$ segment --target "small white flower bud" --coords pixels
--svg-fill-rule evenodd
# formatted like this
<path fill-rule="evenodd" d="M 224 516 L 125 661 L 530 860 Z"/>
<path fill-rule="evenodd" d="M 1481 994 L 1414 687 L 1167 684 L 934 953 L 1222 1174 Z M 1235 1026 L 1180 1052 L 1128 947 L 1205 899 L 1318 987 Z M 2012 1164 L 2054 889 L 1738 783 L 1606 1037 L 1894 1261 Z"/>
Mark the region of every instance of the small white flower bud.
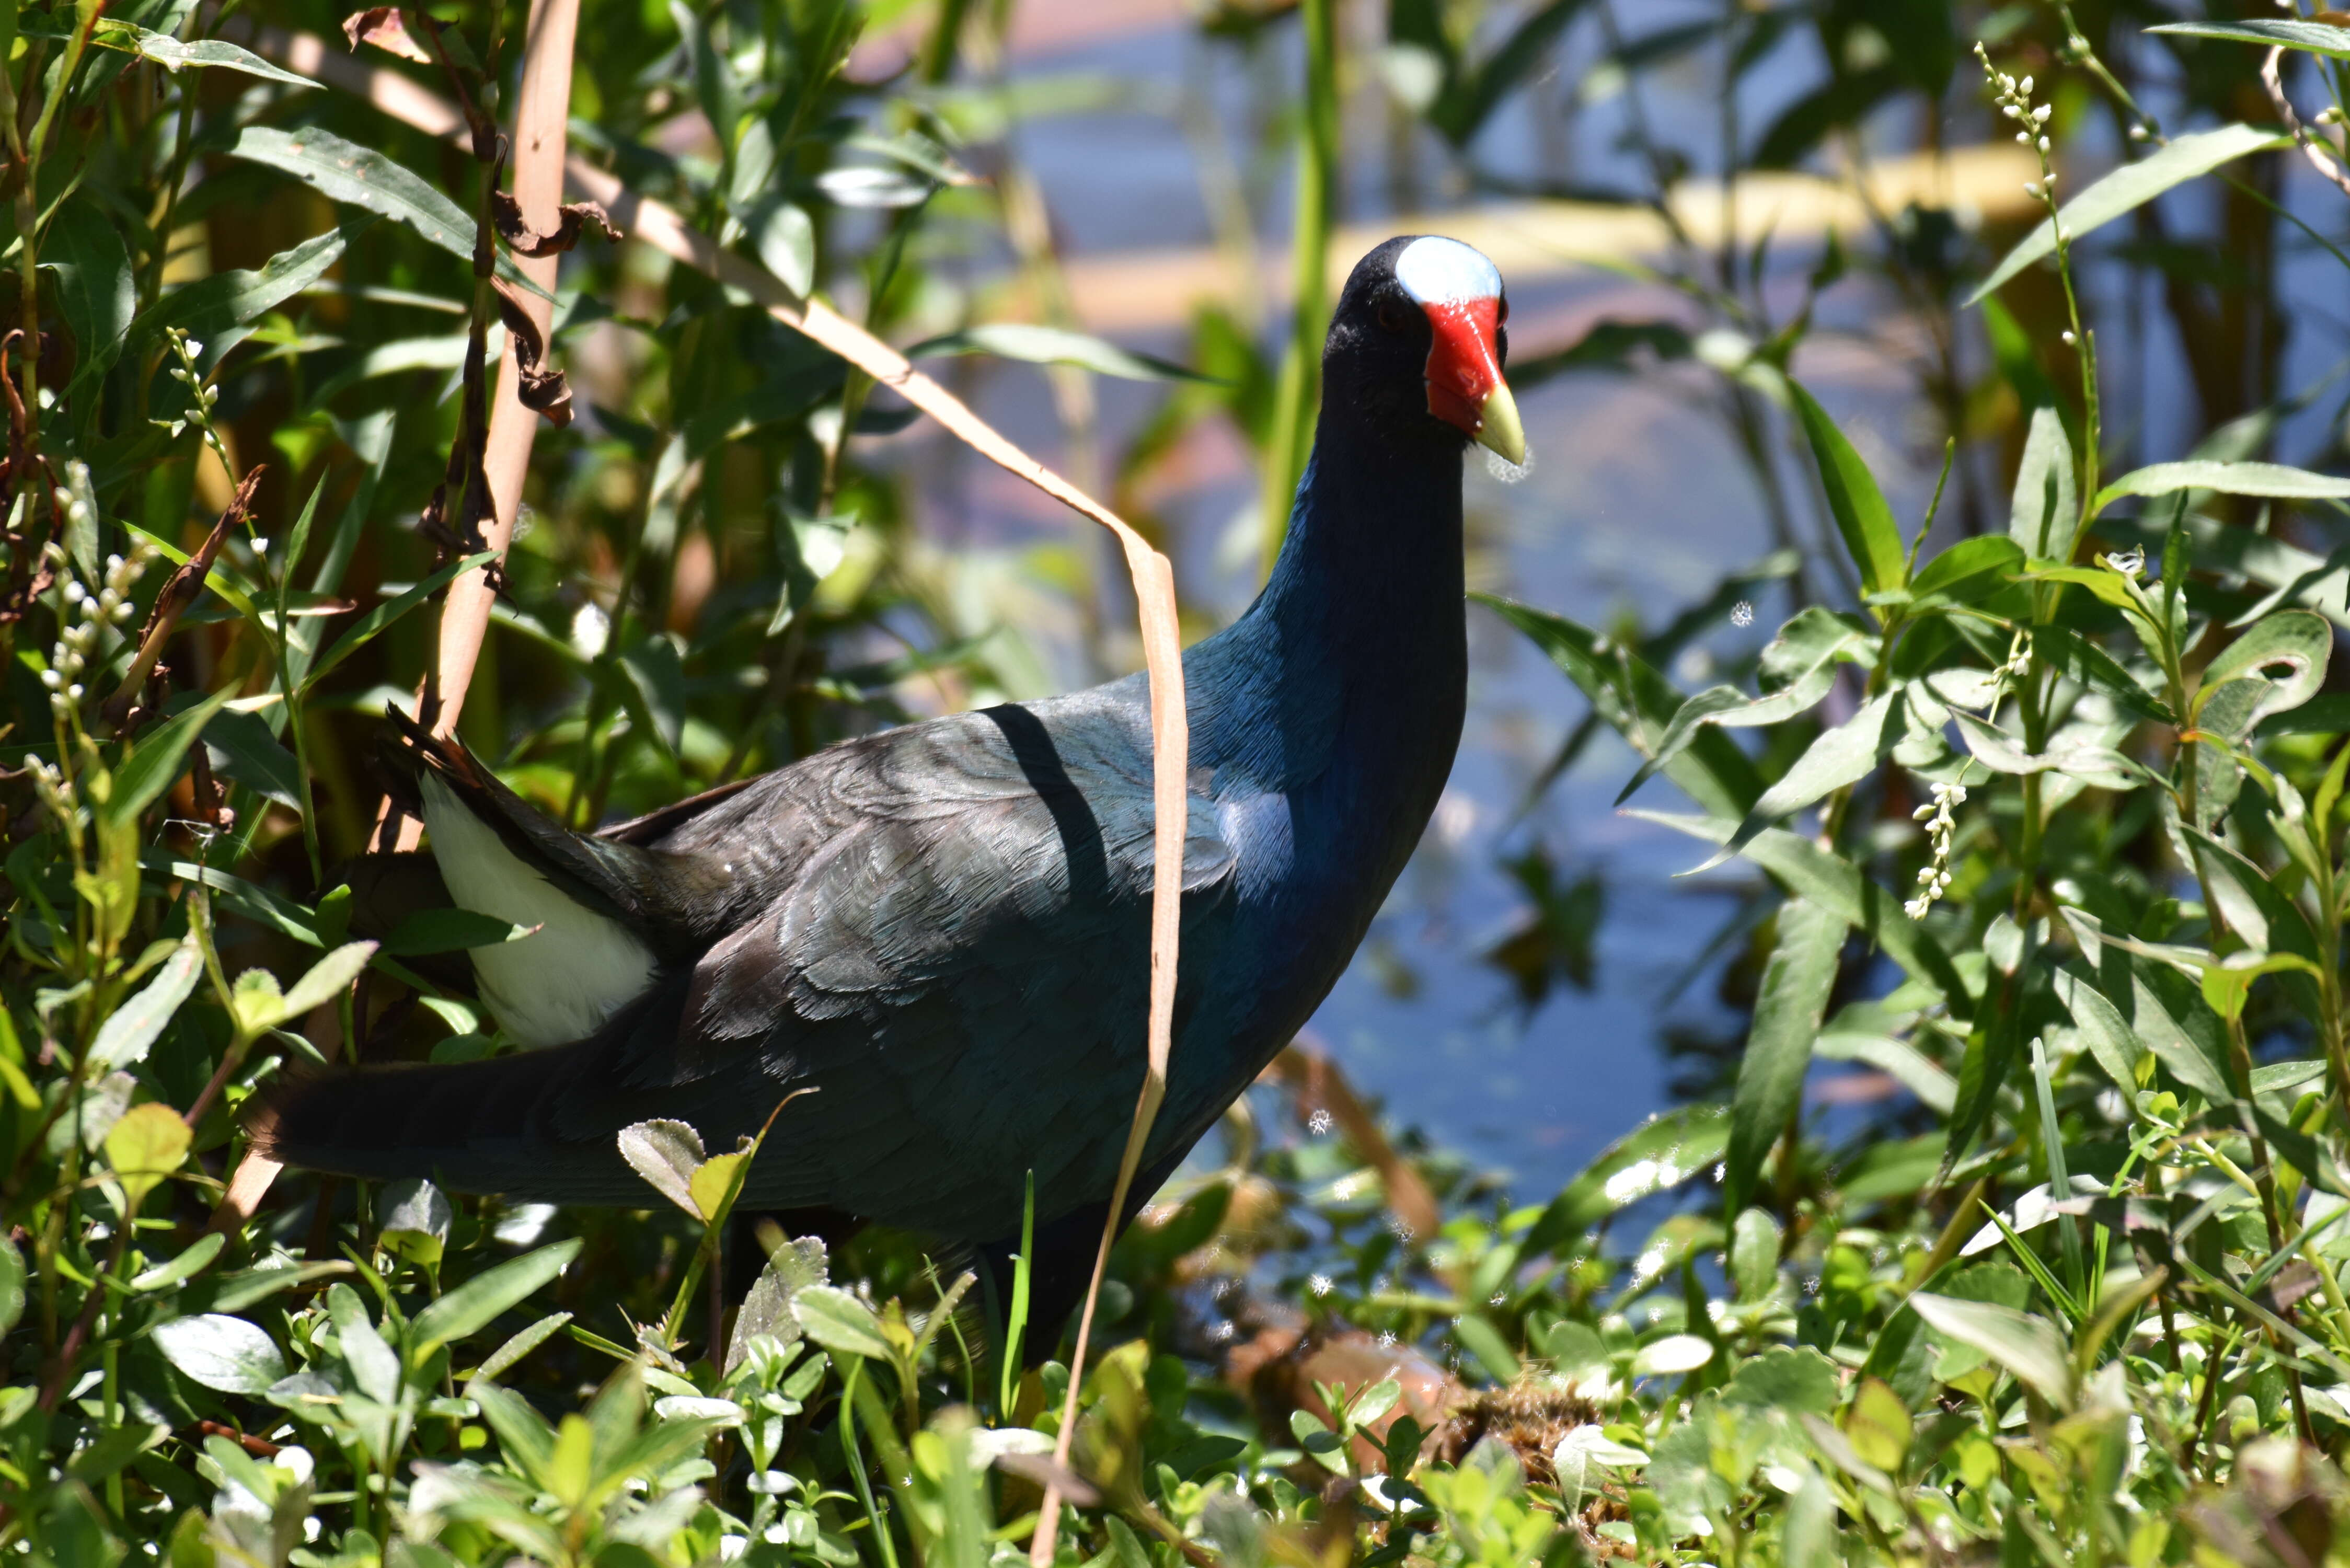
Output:
<path fill-rule="evenodd" d="M 2029 131 L 2019 131 L 2016 135 L 2015 140 L 2020 144 L 2029 146 L 2033 139 Z"/>
<path fill-rule="evenodd" d="M 41 681 L 44 686 L 53 691 L 60 688 L 63 683 L 63 677 L 58 670 L 52 668 L 42 671 L 40 675 Z"/>
<path fill-rule="evenodd" d="M 2025 75 L 2017 85 L 2019 94 L 2028 98 L 2033 88 L 2033 78 L 2029 75 Z"/>

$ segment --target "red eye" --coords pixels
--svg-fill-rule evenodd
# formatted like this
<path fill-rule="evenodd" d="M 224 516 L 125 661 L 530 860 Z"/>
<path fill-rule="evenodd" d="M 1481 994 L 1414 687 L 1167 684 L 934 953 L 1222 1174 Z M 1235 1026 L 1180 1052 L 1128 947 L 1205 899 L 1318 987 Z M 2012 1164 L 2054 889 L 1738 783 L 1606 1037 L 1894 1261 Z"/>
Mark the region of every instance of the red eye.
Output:
<path fill-rule="evenodd" d="M 1399 333 L 1405 329 L 1406 318 L 1400 307 L 1390 302 L 1381 304 L 1377 312 L 1377 320 L 1382 328 L 1390 333 Z"/>

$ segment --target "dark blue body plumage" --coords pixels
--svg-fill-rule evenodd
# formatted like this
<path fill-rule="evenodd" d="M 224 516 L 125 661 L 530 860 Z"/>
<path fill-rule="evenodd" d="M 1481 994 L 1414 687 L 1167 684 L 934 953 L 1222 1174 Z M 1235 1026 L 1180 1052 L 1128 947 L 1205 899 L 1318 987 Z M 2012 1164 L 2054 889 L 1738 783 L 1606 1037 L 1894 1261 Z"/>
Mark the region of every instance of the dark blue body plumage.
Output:
<path fill-rule="evenodd" d="M 419 747 L 423 804 L 449 888 L 460 900 L 514 919 L 554 898 L 609 958 L 567 969 L 546 929 L 498 953 L 482 979 L 510 1032 L 528 1039 L 536 1008 L 595 1020 L 583 1039 L 461 1066 L 392 1068 L 296 1082 L 273 1097 L 255 1125 L 262 1147 L 286 1162 L 369 1176 L 432 1175 L 451 1188 L 575 1202 L 640 1204 L 648 1190 L 616 1153 L 618 1129 L 653 1116 L 691 1122 L 714 1150 L 754 1130 L 795 1089 L 747 1182 L 746 1206 L 831 1210 L 987 1244 L 1017 1234 L 1028 1173 L 1051 1233 L 1099 1226 L 1142 1070 L 1152 851 L 1148 691 L 1139 677 L 1064 697 L 942 718 L 841 744 L 745 784 L 588 838 L 547 823 L 455 747 Z M 1373 252 L 1351 279 L 1331 332 L 1317 441 L 1272 577 L 1247 614 L 1185 655 L 1192 762 L 1176 1034 L 1168 1091 L 1138 1201 L 1290 1039 L 1335 983 L 1417 842 L 1442 790 L 1461 727 L 1466 674 L 1460 472 L 1464 431 L 1430 414 L 1443 331 L 1395 300 L 1435 308 L 1396 283 L 1402 240 Z"/>

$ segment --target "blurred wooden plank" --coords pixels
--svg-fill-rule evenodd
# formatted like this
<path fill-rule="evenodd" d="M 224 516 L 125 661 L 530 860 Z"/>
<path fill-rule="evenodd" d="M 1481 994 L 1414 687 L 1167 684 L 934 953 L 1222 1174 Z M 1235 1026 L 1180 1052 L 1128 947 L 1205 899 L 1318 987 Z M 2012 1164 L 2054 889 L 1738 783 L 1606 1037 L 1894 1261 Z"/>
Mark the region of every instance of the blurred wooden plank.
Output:
<path fill-rule="evenodd" d="M 2039 210 L 2022 186 L 2039 174 L 2036 160 L 2024 149 L 2002 143 L 1884 160 L 1868 171 L 1868 202 L 1853 184 L 1803 173 L 1752 173 L 1739 177 L 1730 204 L 1718 180 L 1691 180 L 1676 189 L 1670 209 L 1695 244 L 1710 249 L 1721 244 L 1734 208 L 1738 244 L 1743 249 L 1769 232 L 1777 246 L 1815 243 L 1831 229 L 1856 235 L 1871 227 L 1870 202 L 1881 213 L 1898 213 L 1913 202 L 1970 212 L 1981 219 L 2017 219 Z M 1450 234 L 1485 252 L 1515 286 L 1560 275 L 1596 261 L 1626 261 L 1659 255 L 1670 248 L 1669 232 L 1663 217 L 1648 210 L 1604 204 L 1537 199 L 1342 226 L 1332 249 L 1334 287 L 1364 253 L 1391 234 L 1424 232 Z M 1109 253 L 1073 258 L 1066 269 L 1076 309 L 1089 329 L 1106 334 L 1180 327 L 1204 303 L 1285 296 L 1286 261 L 1266 255 L 1252 278 L 1215 249 L 1204 247 Z"/>

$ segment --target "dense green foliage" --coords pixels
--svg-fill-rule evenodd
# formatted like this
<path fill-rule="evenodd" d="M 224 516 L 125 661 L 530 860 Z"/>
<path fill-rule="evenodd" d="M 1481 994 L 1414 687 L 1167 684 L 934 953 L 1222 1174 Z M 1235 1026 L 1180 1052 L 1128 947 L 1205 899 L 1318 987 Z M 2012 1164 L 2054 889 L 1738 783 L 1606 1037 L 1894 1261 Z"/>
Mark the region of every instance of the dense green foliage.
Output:
<path fill-rule="evenodd" d="M 1810 38 L 1820 78 L 1765 125 L 1721 123 L 1734 170 L 1860 153 L 1859 127 L 1908 108 L 1955 142 L 2015 134 L 2039 151 L 2033 234 L 1974 232 L 1914 205 L 1826 248 L 1792 316 L 1763 246 L 1658 259 L 1695 317 L 1603 325 L 1576 344 L 1520 358 L 1513 381 L 1647 365 L 1697 379 L 1751 466 L 1785 551 L 1659 630 L 1490 600 L 1644 760 L 1627 782 L 1700 858 L 1745 865 L 1725 989 L 1751 1015 L 1707 1097 L 1634 1129 L 1556 1194 L 1510 1193 L 1408 1137 L 1400 1145 L 1303 1059 L 1233 1111 L 1224 1164 L 1181 1179 L 1118 1247 L 1068 1471 L 1051 1458 L 1066 1363 L 1020 1376 L 991 1349 L 958 1262 L 868 1232 L 830 1248 L 761 1230 L 762 1261 L 722 1249 L 740 1155 L 631 1129 L 648 1210 L 634 1215 L 451 1198 L 287 1173 L 250 1220 L 210 1220 L 241 1152 L 235 1114 L 260 1084 L 306 1057 L 460 1059 L 504 1047 L 470 998 L 462 951 L 507 938 L 478 919 L 429 911 L 366 941 L 337 868 L 367 846 L 379 811 L 369 761 L 386 698 L 408 702 L 487 513 L 477 451 L 499 315 L 484 162 L 282 62 L 286 31 L 336 36 L 341 16 L 287 0 L 227 17 L 182 0 L 0 5 L 1 362 L 13 410 L 0 545 L 0 1548 L 11 1562 L 174 1564 L 789 1562 L 974 1568 L 1024 1554 L 1045 1481 L 1079 1502 L 1047 1553 L 1063 1564 L 2350 1561 L 2350 701 L 2325 687 L 2344 625 L 2342 417 L 2298 467 L 2273 448 L 2327 387 L 2282 385 L 2286 265 L 2343 264 L 2339 202 L 2313 226 L 2282 209 L 2287 171 L 2337 171 L 2349 34 L 2334 18 L 2175 25 L 2153 7 L 1915 4 L 1732 6 L 1628 37 L 1607 0 L 1544 0 L 1523 11 L 1394 0 L 1377 59 L 1383 94 L 1471 180 L 1505 108 L 1543 115 L 1625 93 L 1628 144 L 1656 183 L 1614 198 L 1679 222 L 1664 199 L 1694 151 L 1651 130 L 1640 99 L 1654 73 L 1711 59 L 1728 94 L 1783 42 Z M 1020 575 L 919 528 L 899 405 L 737 291 L 592 232 L 563 263 L 553 357 L 593 414 L 541 434 L 463 732 L 515 788 L 583 826 L 777 764 L 912 705 L 1031 694 L 1055 674 L 1043 639 L 1020 635 L 1042 579 L 1114 668 L 1127 648 L 1091 543 L 1033 553 Z M 995 8 L 847 0 L 590 1 L 574 91 L 574 144 L 633 191 L 668 202 L 746 264 L 817 291 L 891 342 L 1050 362 L 1072 449 L 1120 492 L 1142 484 L 1188 424 L 1227 418 L 1280 493 L 1300 453 L 1318 319 L 1282 348 L 1211 311 L 1174 388 L 1116 464 L 1093 455 L 1093 376 L 1179 373 L 1074 331 L 1035 179 L 1010 155 L 1008 128 L 1102 94 L 1007 87 Z M 1829 410 L 1795 379 L 1817 298 L 1858 272 L 1925 327 L 1920 388 L 1947 428 L 1950 506 L 1929 546 Z M 1225 6 L 1200 23 L 1226 46 L 1275 65 L 1309 35 L 1294 119 L 1266 105 L 1268 151 L 1300 154 L 1298 276 L 1310 301 L 1336 210 L 1339 89 L 1361 63 L 1328 3 Z M 2158 451 L 2100 408 L 2100 315 L 2139 290 L 2168 312 L 2199 408 L 2199 441 Z M 379 21 L 356 58 L 490 115 L 513 95 L 521 7 Z M 1751 668 L 1694 694 L 1663 671 L 1758 584 L 1792 592 L 1794 612 Z M 1863 1064 L 1902 1092 L 1868 1110 L 1806 1111 L 1815 1062 Z M 999 236 L 1031 313 L 1016 326 L 955 265 Z M 2060 213 L 2053 169 L 2074 142 L 2125 151 Z M 868 29 L 911 40 L 909 64 L 878 84 L 843 72 Z M 2260 73 L 2334 106 L 2289 135 Z M 2212 194 L 2208 226 L 2182 238 L 2174 187 Z"/>

